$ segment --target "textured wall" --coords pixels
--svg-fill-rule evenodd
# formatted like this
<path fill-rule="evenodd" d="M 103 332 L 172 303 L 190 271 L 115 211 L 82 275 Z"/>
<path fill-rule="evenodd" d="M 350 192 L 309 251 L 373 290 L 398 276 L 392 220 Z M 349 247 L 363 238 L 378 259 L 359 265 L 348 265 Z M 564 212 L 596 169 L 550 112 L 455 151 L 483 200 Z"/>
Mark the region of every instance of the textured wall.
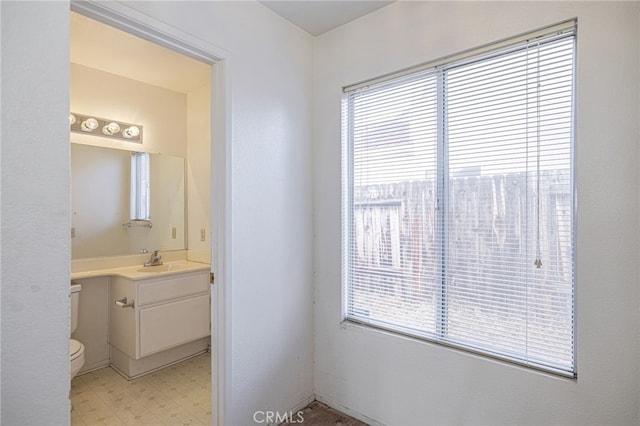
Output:
<path fill-rule="evenodd" d="M 387 424 L 637 424 L 639 392 L 638 319 L 638 113 L 638 60 L 638 3 L 590 2 L 398 2 L 317 38 L 316 43 L 315 119 L 315 264 L 316 340 L 315 389 L 321 398 Z M 340 109 L 341 87 L 568 19 L 578 17 L 577 90 L 577 331 L 578 381 L 561 379 L 434 345 L 422 343 L 351 325 L 341 326 Z"/>
<path fill-rule="evenodd" d="M 1 365 L 2 408 L 0 423 L 8 425 L 69 424 L 69 314 L 70 216 L 68 107 L 69 103 L 69 4 L 64 2 L 2 2 L 2 55 L 1 120 L 2 124 L 1 159 L 1 248 L 2 294 L 1 307 L 2 342 Z"/>
<path fill-rule="evenodd" d="M 132 2 L 126 3 L 147 16 L 232 53 L 227 66 L 231 79 L 227 101 L 230 106 L 229 186 L 231 190 L 231 253 L 228 317 L 231 331 L 228 364 L 224 364 L 227 381 L 227 424 L 250 424 L 255 410 L 289 410 L 313 394 L 312 185 L 312 114 L 313 38 L 256 2 Z M 67 424 L 69 419 L 68 388 L 69 170 L 68 126 L 69 88 L 69 3 L 2 3 L 2 295 L 2 418 L 8 424 Z M 38 118 L 40 128 L 27 121 L 30 117 Z M 40 401 L 35 410 L 32 399 Z"/>

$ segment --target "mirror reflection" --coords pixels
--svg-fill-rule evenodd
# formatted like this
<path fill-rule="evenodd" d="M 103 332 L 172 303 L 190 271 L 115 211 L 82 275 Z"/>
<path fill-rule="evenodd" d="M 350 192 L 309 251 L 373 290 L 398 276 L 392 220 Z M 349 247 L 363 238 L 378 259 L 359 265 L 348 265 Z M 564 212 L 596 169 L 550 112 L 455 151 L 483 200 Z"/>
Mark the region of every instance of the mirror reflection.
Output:
<path fill-rule="evenodd" d="M 159 154 L 149 154 L 149 221 L 131 221 L 131 183 L 132 151 L 71 143 L 72 178 L 71 183 L 72 213 L 72 259 L 136 254 L 144 250 L 180 250 L 185 248 L 185 159 Z"/>

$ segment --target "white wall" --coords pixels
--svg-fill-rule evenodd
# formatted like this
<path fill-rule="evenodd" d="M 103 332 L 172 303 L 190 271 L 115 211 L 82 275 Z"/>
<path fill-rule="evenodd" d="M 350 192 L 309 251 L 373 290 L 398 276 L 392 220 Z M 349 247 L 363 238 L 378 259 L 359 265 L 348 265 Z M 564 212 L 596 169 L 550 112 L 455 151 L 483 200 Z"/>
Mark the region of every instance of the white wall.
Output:
<path fill-rule="evenodd" d="M 0 312 L 0 381 L 2 376 L 2 317 Z M 0 260 L 2 257 L 2 225 L 1 216 L 2 216 L 1 209 L 2 203 L 0 198 Z M 2 387 L 0 382 L 0 414 L 2 411 Z M 1 111 L 2 99 L 2 85 L 0 82 L 0 112 L 5 113 Z M 0 53 L 0 76 L 2 72 L 2 56 Z M 2 302 L 2 285 L 0 285 L 0 306 Z M 2 32 L 0 26 L 0 46 L 2 46 Z M 2 160 L 2 148 L 0 144 L 0 165 Z M 0 5 L 0 24 L 2 21 L 2 8 Z M 1 195 L 2 182 L 1 173 L 0 176 L 0 193 Z M 0 284 L 2 283 L 2 270 L 0 267 Z M 0 133 L 2 128 L 2 118 L 0 115 Z M 0 415 L 0 424 L 2 420 Z M 0 138 L 1 143 L 2 138 Z"/>
<path fill-rule="evenodd" d="M 458 424 L 639 424 L 639 419 L 638 216 L 639 17 L 638 3 L 506 2 L 398 2 L 317 38 L 316 43 L 315 118 L 315 263 L 316 341 L 315 388 L 319 397 L 389 425 Z M 340 189 L 340 99 L 343 86 L 568 19 L 578 16 L 577 101 L 577 332 L 578 380 L 574 381 L 557 378 L 445 348 L 350 325 L 341 326 Z"/>
<path fill-rule="evenodd" d="M 232 249 L 229 317 L 232 332 L 227 370 L 227 425 L 252 424 L 254 410 L 288 410 L 313 394 L 312 201 L 311 153 L 313 49 L 312 38 L 256 2 L 131 2 L 126 5 L 232 53 L 228 63 L 232 84 L 230 91 L 231 177 Z M 69 424 L 68 381 L 69 179 L 67 112 L 69 84 L 69 6 L 66 2 L 2 4 L 2 133 L 2 285 L 2 390 L 3 424 Z M 41 120 L 44 130 L 25 124 L 28 112 Z M 29 281 L 42 283 L 24 286 L 25 270 Z M 8 135 L 18 142 L 8 145 Z"/>
<path fill-rule="evenodd" d="M 110 357 L 110 348 L 108 340 L 109 332 L 109 309 L 112 302 L 109 295 L 110 276 L 73 280 L 82 286 L 79 298 L 77 328 L 71 337 L 82 343 L 85 347 L 85 363 L 80 372 L 88 371 L 109 365 Z"/>
<path fill-rule="evenodd" d="M 0 268 L 2 272 L 1 329 L 1 407 L 0 422 L 4 425 L 69 425 L 69 307 L 70 217 L 68 108 L 69 104 L 69 4 L 64 2 L 49 2 L 33 3 L 3 1 L 0 5 L 2 41 L 1 96 L 1 162 L 0 166 L 1 214 L 1 251 Z"/>
<path fill-rule="evenodd" d="M 227 425 L 252 425 L 254 410 L 288 410 L 313 394 L 312 208 L 311 143 L 312 108 L 313 42 L 310 36 L 277 16 L 265 7 L 255 2 L 188 2 L 142 2 L 126 3 L 148 15 L 230 51 L 231 97 L 231 114 L 232 236 L 232 281 L 226 290 L 232 293 L 229 321 L 231 325 L 230 376 Z"/>
<path fill-rule="evenodd" d="M 70 110 L 77 113 L 112 119 L 143 126 L 143 140 L 142 144 L 75 133 L 71 133 L 71 142 L 129 150 L 165 154 L 187 158 L 187 95 L 181 93 L 77 64 L 71 64 L 70 97 Z"/>
<path fill-rule="evenodd" d="M 188 256 L 189 260 L 211 263 L 211 133 L 211 88 L 208 84 L 187 94 L 187 152 L 188 166 L 187 170 L 188 192 L 187 196 L 188 204 L 187 212 L 188 216 Z M 203 228 L 205 232 L 205 238 L 202 242 L 200 233 Z"/>

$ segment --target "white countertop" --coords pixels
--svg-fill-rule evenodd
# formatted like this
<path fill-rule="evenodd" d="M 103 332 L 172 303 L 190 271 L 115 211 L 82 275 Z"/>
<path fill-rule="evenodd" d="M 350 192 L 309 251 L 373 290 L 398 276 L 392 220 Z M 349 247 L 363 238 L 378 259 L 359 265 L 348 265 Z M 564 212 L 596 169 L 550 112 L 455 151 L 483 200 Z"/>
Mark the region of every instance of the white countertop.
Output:
<path fill-rule="evenodd" d="M 71 278 L 73 280 L 106 276 L 120 276 L 128 279 L 135 280 L 149 279 L 190 272 L 206 271 L 210 270 L 210 265 L 205 263 L 182 260 L 180 261 L 164 262 L 162 266 L 146 267 L 142 265 L 138 265 L 119 267 L 108 267 L 103 269 L 99 269 L 71 272 Z"/>

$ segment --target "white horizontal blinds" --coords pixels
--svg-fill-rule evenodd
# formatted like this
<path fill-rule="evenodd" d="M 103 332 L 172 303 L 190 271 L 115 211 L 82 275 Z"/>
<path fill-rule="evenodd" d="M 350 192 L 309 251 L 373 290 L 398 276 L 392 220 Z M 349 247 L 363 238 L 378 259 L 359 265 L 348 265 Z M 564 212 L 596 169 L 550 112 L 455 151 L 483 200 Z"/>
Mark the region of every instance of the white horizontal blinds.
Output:
<path fill-rule="evenodd" d="M 573 372 L 573 307 L 572 138 L 573 32 L 540 39 L 492 57 L 447 69 L 446 100 L 448 135 L 448 160 L 447 263 L 445 267 L 445 290 L 447 294 L 447 333 L 445 339 L 530 363 L 569 372 Z M 538 259 L 541 263 L 539 268 L 534 264 Z"/>
<path fill-rule="evenodd" d="M 574 244 L 573 144 L 574 24 L 557 25 L 547 34 L 537 30 L 534 41 L 520 36 L 516 42 L 502 41 L 498 50 L 482 47 L 478 56 L 468 56 L 453 63 L 439 63 L 436 68 L 405 72 L 387 80 L 377 79 L 370 85 L 360 84 L 347 90 L 343 101 L 344 179 L 343 217 L 345 318 L 568 375 L 574 375 Z"/>
<path fill-rule="evenodd" d="M 349 318 L 385 327 L 393 327 L 420 334 L 433 333 L 436 315 L 433 297 L 437 285 L 435 265 L 435 211 L 437 132 L 437 91 L 435 74 L 430 70 L 379 85 L 352 92 L 344 99 L 349 125 L 350 176 L 352 200 L 346 207 L 351 216 L 345 230 L 350 236 L 346 239 L 347 275 L 346 313 Z"/>

